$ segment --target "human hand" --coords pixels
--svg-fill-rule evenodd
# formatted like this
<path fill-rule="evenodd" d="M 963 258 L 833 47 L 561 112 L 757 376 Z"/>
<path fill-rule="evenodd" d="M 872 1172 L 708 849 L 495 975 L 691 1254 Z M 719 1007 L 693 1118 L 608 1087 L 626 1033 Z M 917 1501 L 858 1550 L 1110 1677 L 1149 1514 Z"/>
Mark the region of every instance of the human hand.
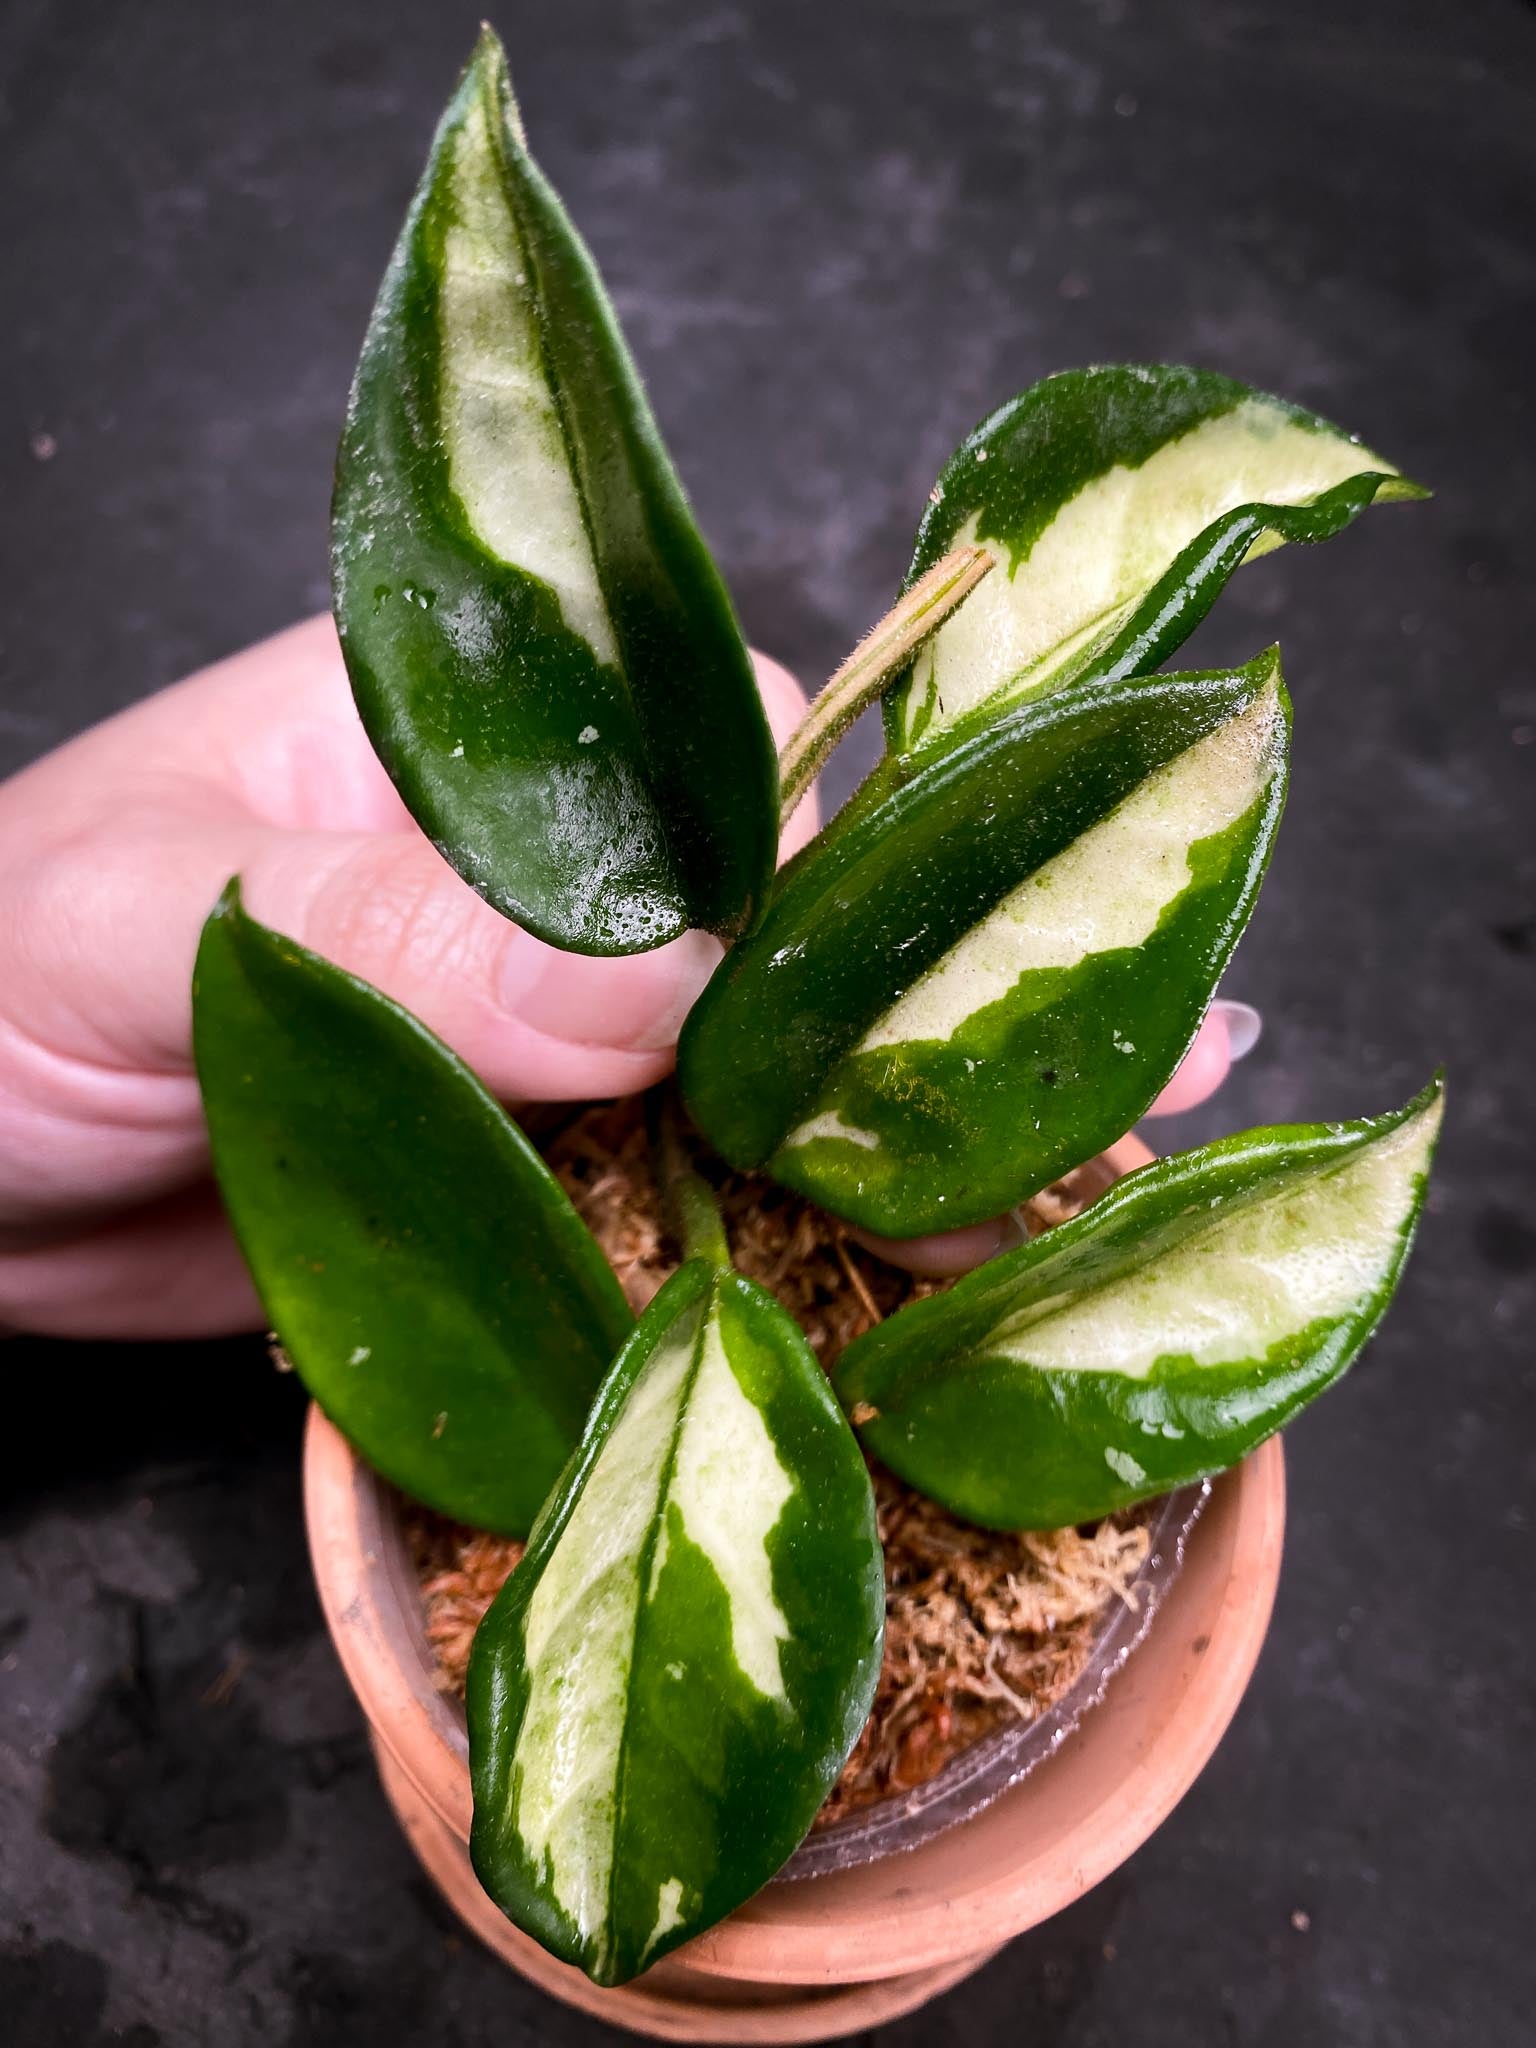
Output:
<path fill-rule="evenodd" d="M 373 753 L 354 711 L 331 621 L 310 619 L 98 725 L 0 787 L 0 1326 L 76 1336 L 185 1336 L 259 1327 L 262 1312 L 215 1195 L 190 1047 L 190 976 L 202 922 L 230 874 L 239 873 L 251 913 L 371 982 L 413 1011 L 507 1100 L 601 1097 L 644 1089 L 670 1069 L 677 1030 L 721 954 L 717 942 L 699 932 L 629 960 L 563 955 L 507 922 L 465 886 L 417 830 Z M 1228 1005 L 1217 1004 L 1153 1115 L 1191 1106 L 1219 1087 L 1229 1064 Z M 1005 1220 L 881 1250 L 920 1271 L 956 1272 L 990 1255 L 1013 1229 Z M 797 683 L 776 662 L 755 658 L 768 719 L 781 745 L 805 709 Z M 785 857 L 818 829 L 814 793 L 789 822 Z"/>
<path fill-rule="evenodd" d="M 251 914 L 381 988 L 415 1013 L 506 1100 L 602 1097 L 646 1088 L 670 1069 L 679 1025 L 721 955 L 717 941 L 695 932 L 651 953 L 611 961 L 559 953 L 515 927 L 474 895 L 419 833 L 373 753 L 356 717 L 331 620 L 317 617 L 218 664 L 88 731 L 0 787 L 0 1325 L 71 1336 L 182 1336 L 260 1327 L 262 1311 L 216 1200 L 190 1046 L 190 981 L 201 925 L 227 880 L 238 872 Z M 781 744 L 805 710 L 799 687 L 779 664 L 757 657 L 758 685 Z M 785 835 L 786 856 L 815 832 L 815 803 L 803 804 Z"/>

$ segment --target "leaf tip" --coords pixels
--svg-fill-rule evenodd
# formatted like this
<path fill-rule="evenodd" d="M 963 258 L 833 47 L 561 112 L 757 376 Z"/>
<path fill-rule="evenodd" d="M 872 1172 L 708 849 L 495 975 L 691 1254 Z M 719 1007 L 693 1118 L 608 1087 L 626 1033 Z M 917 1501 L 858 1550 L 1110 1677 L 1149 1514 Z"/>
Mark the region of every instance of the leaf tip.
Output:
<path fill-rule="evenodd" d="M 1434 490 L 1400 473 L 1393 473 L 1387 477 L 1377 494 L 1379 502 L 1417 502 L 1433 499 Z"/>
<path fill-rule="evenodd" d="M 479 80 L 489 93 L 496 109 L 502 116 L 507 132 L 519 150 L 526 152 L 526 136 L 519 107 L 512 87 L 509 64 L 504 43 L 489 21 L 482 20 L 477 40 L 466 71 Z"/>
<path fill-rule="evenodd" d="M 244 915 L 241 878 L 237 872 L 228 879 L 210 914 L 210 922 L 215 919 L 232 919 Z"/>
<path fill-rule="evenodd" d="M 1443 1119 L 1446 1090 L 1446 1071 L 1443 1064 L 1436 1067 L 1427 1083 L 1405 1106 L 1401 1114 L 1405 1121 L 1421 1119 L 1432 1128 L 1433 1134 L 1437 1136 Z"/>
<path fill-rule="evenodd" d="M 484 67 L 491 70 L 506 70 L 505 48 L 498 33 L 489 21 L 482 18 L 470 60 L 470 67 Z"/>

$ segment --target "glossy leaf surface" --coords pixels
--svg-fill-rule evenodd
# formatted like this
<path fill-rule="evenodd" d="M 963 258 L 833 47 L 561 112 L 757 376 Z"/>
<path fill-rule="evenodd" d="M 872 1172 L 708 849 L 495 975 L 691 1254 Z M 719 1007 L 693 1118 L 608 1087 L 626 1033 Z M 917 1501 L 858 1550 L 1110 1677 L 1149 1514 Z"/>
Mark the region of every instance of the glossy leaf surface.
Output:
<path fill-rule="evenodd" d="M 551 1951 L 605 1983 L 622 1982 L 732 1910 L 772 1876 L 803 1837 L 866 1719 L 879 1669 L 884 1615 L 883 1571 L 869 1478 L 855 1441 L 798 1326 L 760 1287 L 698 1258 L 667 1282 L 614 1366 L 578 1452 L 541 1518 L 528 1551 L 477 1633 L 468 1681 L 475 1870 L 508 1916 Z"/>
<path fill-rule="evenodd" d="M 417 1021 L 373 989 L 245 915 L 233 883 L 205 927 L 194 976 L 194 1046 L 221 1194 L 271 1324 L 311 1394 L 375 1468 L 415 1498 L 477 1527 L 524 1535 L 579 1436 L 595 1390 L 634 1320 L 603 1255 L 541 1158 L 469 1071 Z"/>
<path fill-rule="evenodd" d="M 1087 684 L 1030 700 L 861 799 L 789 868 L 764 923 L 728 956 L 691 1014 L 680 1042 L 679 1076 L 697 1124 L 733 1164 L 759 1166 L 844 1218 L 901 1237 L 990 1217 L 1117 1139 L 1148 1105 L 1185 1053 L 1254 901 L 1284 798 L 1288 709 L 1274 655 L 1234 672 Z"/>
<path fill-rule="evenodd" d="M 494 905 L 555 945 L 595 954 L 643 951 L 694 925 L 729 934 L 749 923 L 772 874 L 777 838 L 776 762 L 754 677 L 726 592 L 690 513 L 590 255 L 527 150 L 500 46 L 488 29 L 444 117 L 375 308 L 356 377 L 338 464 L 333 524 L 334 601 L 347 664 L 367 732 L 415 817 L 459 872 Z"/>
<path fill-rule="evenodd" d="M 949 1292 L 909 1306 L 847 1347 L 833 1377 L 854 1413 L 875 1412 L 860 1430 L 867 1447 L 910 1484 L 967 1518 L 995 1527 L 1045 1529 L 1085 1521 L 1231 1466 L 1343 1373 L 1378 1323 L 1396 1287 L 1418 1218 L 1443 1109 L 1438 1081 L 1400 1112 L 1353 1123 L 1261 1129 L 1159 1162 L 1127 1177 L 1080 1216 L 966 1276 Z"/>
<path fill-rule="evenodd" d="M 1003 557 L 999 567 L 916 657 L 908 676 L 886 699 L 887 738 L 898 753 L 922 747 L 1029 694 L 1078 679 L 1142 673 L 1168 659 L 1204 615 L 1237 566 L 1285 542 L 1331 537 L 1372 502 L 1425 495 L 1382 459 L 1317 416 L 1213 373 L 1170 366 L 1103 366 L 1053 375 L 997 410 L 961 445 L 939 479 L 921 527 L 909 583 L 958 545 L 983 542 Z"/>

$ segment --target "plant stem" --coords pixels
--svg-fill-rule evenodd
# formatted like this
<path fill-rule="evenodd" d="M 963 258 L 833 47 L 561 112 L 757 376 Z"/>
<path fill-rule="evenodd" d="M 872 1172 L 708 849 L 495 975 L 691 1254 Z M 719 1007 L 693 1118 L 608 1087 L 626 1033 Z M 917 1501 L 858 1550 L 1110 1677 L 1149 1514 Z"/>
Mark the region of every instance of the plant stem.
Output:
<path fill-rule="evenodd" d="M 857 646 L 813 701 L 804 719 L 780 752 L 781 827 L 787 823 L 826 758 L 857 717 L 880 695 L 893 675 L 962 602 L 996 563 L 994 556 L 984 547 L 969 545 L 955 549 L 931 568 Z"/>
<path fill-rule="evenodd" d="M 727 1270 L 732 1263 L 723 1221 L 712 1189 L 692 1164 L 682 1130 L 681 1110 L 675 1091 L 666 1085 L 652 1091 L 647 1103 L 647 1123 L 654 1167 L 668 1226 L 680 1245 L 685 1261 L 702 1257 Z"/>

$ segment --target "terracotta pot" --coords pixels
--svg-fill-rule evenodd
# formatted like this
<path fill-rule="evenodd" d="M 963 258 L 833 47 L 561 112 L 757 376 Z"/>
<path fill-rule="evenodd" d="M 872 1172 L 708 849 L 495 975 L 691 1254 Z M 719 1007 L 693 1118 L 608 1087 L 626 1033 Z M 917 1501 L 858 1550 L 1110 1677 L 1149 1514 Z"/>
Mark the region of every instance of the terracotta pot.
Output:
<path fill-rule="evenodd" d="M 312 1558 L 327 1625 L 370 1727 L 384 1787 L 420 1860 L 466 1925 L 525 1976 L 559 1998 L 617 2025 L 667 2040 L 807 2043 L 861 2030 L 911 2010 L 980 1967 L 1011 1937 L 1051 1916 L 1115 1870 L 1170 1813 L 1214 1751 L 1244 1692 L 1267 1628 L 1279 1571 L 1284 1519 L 1283 1455 L 1277 1438 L 1217 1482 L 1148 1635 L 1059 1752 L 979 1815 L 909 1850 L 854 1869 L 768 1886 L 727 1920 L 625 1987 L 604 1990 L 550 1956 L 506 1921 L 478 1886 L 467 1857 L 471 1802 L 462 1719 L 435 1688 L 417 1586 L 400 1529 L 396 1498 L 315 1408 L 311 1412 L 305 1446 L 305 1500 Z M 1151 1155 L 1128 1139 L 1101 1162 L 1105 1184 Z"/>

